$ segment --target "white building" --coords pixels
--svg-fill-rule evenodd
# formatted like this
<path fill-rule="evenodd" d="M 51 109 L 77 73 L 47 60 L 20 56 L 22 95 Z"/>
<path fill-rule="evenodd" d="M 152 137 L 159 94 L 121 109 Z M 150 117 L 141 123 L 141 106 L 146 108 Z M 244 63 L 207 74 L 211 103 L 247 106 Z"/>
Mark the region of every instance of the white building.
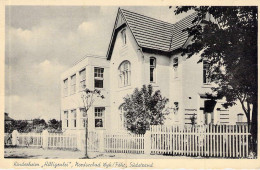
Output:
<path fill-rule="evenodd" d="M 206 93 L 211 93 L 211 89 L 212 85 L 207 78 L 207 65 L 202 63 L 196 63 L 199 59 L 199 55 L 187 59 L 186 56 L 181 56 L 180 49 L 189 42 L 187 33 L 181 31 L 190 25 L 196 14 L 190 15 L 176 23 L 172 24 L 122 9 L 119 9 L 116 19 L 110 43 L 106 57 L 88 56 L 61 75 L 61 81 L 62 85 L 61 98 L 62 126 L 64 130 L 69 129 L 69 130 L 84 129 L 84 122 L 85 118 L 81 108 L 83 107 L 82 100 L 80 96 L 82 92 L 82 83 L 89 89 L 99 88 L 106 99 L 97 99 L 88 113 L 89 121 L 89 129 L 113 130 L 124 129 L 123 124 L 124 119 L 121 112 L 118 108 L 127 94 L 131 94 L 136 87 L 140 88 L 143 85 L 153 84 L 154 89 L 159 89 L 164 97 L 169 98 L 168 106 L 171 110 L 171 114 L 167 116 L 166 124 L 191 124 L 191 116 L 195 115 L 197 124 L 236 124 L 242 122 L 246 122 L 246 117 L 239 103 L 235 106 L 228 109 L 222 107 L 223 100 L 213 101 L 207 98 Z"/>

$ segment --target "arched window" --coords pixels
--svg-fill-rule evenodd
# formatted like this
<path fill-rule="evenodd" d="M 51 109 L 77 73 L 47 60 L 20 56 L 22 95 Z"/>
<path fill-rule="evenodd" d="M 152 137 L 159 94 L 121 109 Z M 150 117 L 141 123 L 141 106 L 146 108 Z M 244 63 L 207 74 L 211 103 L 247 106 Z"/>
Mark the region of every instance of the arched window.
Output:
<path fill-rule="evenodd" d="M 150 59 L 150 82 L 153 83 L 157 81 L 155 81 L 156 79 L 156 58 L 152 57 Z"/>
<path fill-rule="evenodd" d="M 121 32 L 122 39 L 123 43 L 123 45 L 125 45 L 127 40 L 126 39 L 126 29 L 123 29 Z"/>
<path fill-rule="evenodd" d="M 131 66 L 129 61 L 124 61 L 120 64 L 119 69 L 119 87 L 123 87 L 128 86 L 131 84 Z"/>

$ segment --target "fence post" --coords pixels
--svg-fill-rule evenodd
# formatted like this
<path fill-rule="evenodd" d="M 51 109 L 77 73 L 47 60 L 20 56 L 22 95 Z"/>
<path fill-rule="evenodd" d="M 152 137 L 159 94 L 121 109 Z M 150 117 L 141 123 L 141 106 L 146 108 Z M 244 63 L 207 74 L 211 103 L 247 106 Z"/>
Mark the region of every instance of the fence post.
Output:
<path fill-rule="evenodd" d="M 18 131 L 16 130 L 15 129 L 12 133 L 12 145 L 16 146 L 17 144 L 18 146 Z"/>
<path fill-rule="evenodd" d="M 148 129 L 144 135 L 144 154 L 146 155 L 150 155 L 151 151 L 151 131 L 149 130 Z"/>
<path fill-rule="evenodd" d="M 42 141 L 43 139 L 42 143 L 42 147 L 43 149 L 47 149 L 48 147 L 48 138 L 49 134 L 47 130 L 43 130 L 42 135 Z"/>
<path fill-rule="evenodd" d="M 100 139 L 99 147 L 99 151 L 100 153 L 104 153 L 105 152 L 105 148 L 104 144 L 105 146 L 104 135 L 104 130 L 100 130 L 98 134 L 98 138 Z"/>

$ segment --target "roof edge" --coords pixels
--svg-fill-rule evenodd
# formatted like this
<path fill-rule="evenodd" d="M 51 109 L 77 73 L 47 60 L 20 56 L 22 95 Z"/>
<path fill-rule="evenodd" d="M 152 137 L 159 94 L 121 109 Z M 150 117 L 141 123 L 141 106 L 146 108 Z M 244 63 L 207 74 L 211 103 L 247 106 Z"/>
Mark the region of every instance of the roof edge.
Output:
<path fill-rule="evenodd" d="M 137 43 L 138 46 L 142 48 L 136 39 L 135 35 L 134 35 L 132 30 L 128 23 L 128 22 L 125 16 L 124 15 L 124 14 L 120 7 L 118 9 L 116 20 L 114 24 L 114 26 L 112 34 L 110 41 L 109 47 L 107 53 L 106 57 L 108 61 L 109 59 L 110 61 L 112 53 L 114 46 L 115 40 L 115 36 L 116 38 L 118 28 L 122 27 L 121 26 L 117 28 L 116 27 L 118 20 L 120 14 L 121 14 L 123 19 L 124 19 L 126 24 L 134 38 L 136 43 Z"/>
<path fill-rule="evenodd" d="M 114 26 L 110 40 L 109 47 L 108 45 L 108 50 L 106 56 L 107 60 L 110 60 L 111 56 L 111 52 L 112 54 L 111 50 L 114 51 L 110 48 L 114 48 L 111 46 L 113 46 L 114 32 L 115 34 L 116 25 L 118 21 L 119 11 L 120 13 L 120 8 L 119 6 L 118 11 L 116 17 L 116 19 L 114 25 Z"/>

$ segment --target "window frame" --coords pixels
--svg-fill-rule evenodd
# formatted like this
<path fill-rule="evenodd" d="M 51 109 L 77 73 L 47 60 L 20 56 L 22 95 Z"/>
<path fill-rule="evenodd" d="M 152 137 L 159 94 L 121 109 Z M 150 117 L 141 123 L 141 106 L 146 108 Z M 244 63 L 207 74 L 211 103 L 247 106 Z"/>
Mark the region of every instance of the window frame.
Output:
<path fill-rule="evenodd" d="M 87 118 L 87 113 L 85 108 L 81 108 L 79 109 L 80 111 L 81 124 L 81 128 L 86 128 Z M 83 110 L 84 112 L 85 110 L 86 115 L 84 116 Z"/>
<path fill-rule="evenodd" d="M 68 96 L 68 78 L 67 78 L 63 80 L 63 96 L 66 97 Z"/>
<path fill-rule="evenodd" d="M 101 89 L 105 88 L 104 87 L 104 69 L 103 67 L 94 67 L 94 83 L 94 88 Z M 96 87 L 96 79 L 98 81 L 102 81 L 102 87 Z M 96 73 L 95 71 L 97 70 L 95 69 L 99 70 L 97 69 L 103 70 L 101 73 Z M 100 74 L 102 75 L 102 77 L 98 76 L 95 75 L 95 74 L 99 75 Z"/>
<path fill-rule="evenodd" d="M 120 123 L 119 128 L 121 129 L 125 129 L 126 127 L 126 121 L 125 117 L 126 111 L 122 108 L 121 108 L 119 117 L 120 119 Z"/>
<path fill-rule="evenodd" d="M 123 60 L 125 61 L 121 62 L 118 68 L 119 74 L 119 86 L 120 88 L 123 87 L 131 86 L 131 63 L 127 60 Z"/>
<path fill-rule="evenodd" d="M 76 93 L 76 74 L 74 74 L 69 78 L 71 79 L 70 86 L 71 86 L 70 91 L 70 95 L 72 95 Z M 75 80 L 72 79 L 75 77 Z M 73 80 L 73 81 L 72 82 L 72 80 Z"/>
<path fill-rule="evenodd" d="M 156 78 L 157 78 L 156 74 L 157 60 L 155 57 L 150 57 L 149 59 L 150 65 L 150 73 L 149 71 L 150 75 L 150 83 L 156 83 Z M 154 60 L 153 64 L 151 64 L 151 60 Z M 152 78 L 153 76 L 153 80 L 151 80 L 151 75 L 153 75 Z M 153 71 L 152 73 L 151 71 L 152 69 Z"/>
<path fill-rule="evenodd" d="M 86 68 L 84 68 L 80 70 L 79 73 L 79 88 L 80 90 L 84 90 L 86 87 Z M 84 76 L 82 76 L 82 75 L 84 71 Z M 84 84 L 84 88 L 83 86 Z"/>
<path fill-rule="evenodd" d="M 204 59 L 203 64 L 203 71 L 202 75 L 203 79 L 203 84 L 205 85 L 209 85 L 211 82 L 210 78 L 208 77 L 209 75 L 209 65 L 208 61 L 205 61 Z"/>
<path fill-rule="evenodd" d="M 105 107 L 94 107 L 94 128 L 97 129 L 105 129 Z M 101 119 L 102 121 L 102 127 L 96 127 L 96 119 Z M 101 112 L 96 112 L 96 109 L 101 109 Z M 98 115 L 98 113 L 101 113 L 101 116 L 97 116 L 96 117 L 96 113 Z"/>
<path fill-rule="evenodd" d="M 64 113 L 64 119 L 66 123 L 65 127 L 68 128 L 69 126 L 69 114 L 68 110 L 66 110 L 62 113 Z"/>
<path fill-rule="evenodd" d="M 126 28 L 123 28 L 121 31 L 122 43 L 124 47 L 127 43 L 126 36 Z"/>
<path fill-rule="evenodd" d="M 237 123 L 242 123 L 243 122 L 243 118 L 245 116 L 241 113 L 238 113 L 237 116 Z"/>
<path fill-rule="evenodd" d="M 77 110 L 76 109 L 72 109 L 71 112 L 72 116 L 71 117 L 72 124 L 72 128 L 77 128 Z M 75 111 L 75 112 L 74 113 L 74 111 Z"/>

